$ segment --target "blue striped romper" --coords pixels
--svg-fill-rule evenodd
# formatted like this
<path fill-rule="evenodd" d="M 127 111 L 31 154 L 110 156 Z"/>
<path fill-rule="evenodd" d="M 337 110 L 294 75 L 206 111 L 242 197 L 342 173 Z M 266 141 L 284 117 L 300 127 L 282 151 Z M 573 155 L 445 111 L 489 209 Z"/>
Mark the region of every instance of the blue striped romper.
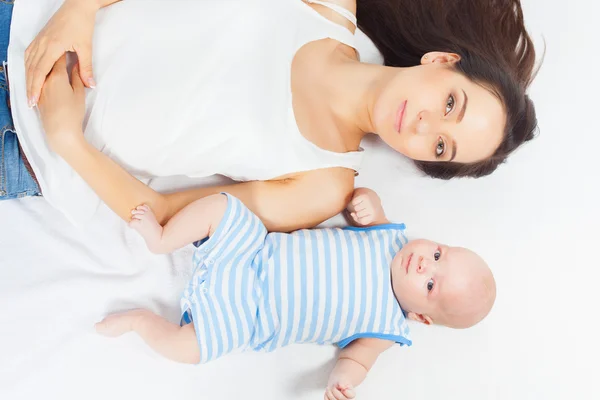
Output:
<path fill-rule="evenodd" d="M 261 221 L 235 197 L 227 194 L 228 204 L 224 217 L 212 236 L 199 244 L 193 256 L 194 273 L 181 298 L 182 324 L 194 323 L 201 358 L 199 363 L 205 363 L 227 354 L 249 350 L 270 351 L 294 343 L 338 344 L 342 348 L 357 338 L 369 337 L 390 340 L 403 345 L 411 345 L 408 327 L 403 312 L 392 291 L 390 267 L 393 258 L 406 242 L 403 224 L 389 224 L 366 228 L 324 229 L 301 230 L 291 233 L 268 233 Z"/>

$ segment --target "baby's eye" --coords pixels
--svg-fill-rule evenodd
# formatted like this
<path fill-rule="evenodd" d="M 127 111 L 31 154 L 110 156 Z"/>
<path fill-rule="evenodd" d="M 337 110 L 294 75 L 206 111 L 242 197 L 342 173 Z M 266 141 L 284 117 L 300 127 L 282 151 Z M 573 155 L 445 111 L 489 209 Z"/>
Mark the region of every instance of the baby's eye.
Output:
<path fill-rule="evenodd" d="M 434 254 L 434 260 L 437 261 L 439 260 L 441 256 L 441 253 L 438 249 Z"/>
<path fill-rule="evenodd" d="M 445 115 L 447 115 L 454 109 L 455 105 L 455 100 L 453 95 L 450 95 L 447 100 L 446 107 L 445 111 L 446 111 Z"/>
<path fill-rule="evenodd" d="M 427 283 L 427 289 L 430 293 L 432 291 L 434 287 L 434 283 L 433 279 L 430 279 Z"/>
<path fill-rule="evenodd" d="M 438 158 L 440 158 L 445 152 L 445 144 L 444 140 L 440 137 L 438 140 L 435 151 L 437 159 Z"/>

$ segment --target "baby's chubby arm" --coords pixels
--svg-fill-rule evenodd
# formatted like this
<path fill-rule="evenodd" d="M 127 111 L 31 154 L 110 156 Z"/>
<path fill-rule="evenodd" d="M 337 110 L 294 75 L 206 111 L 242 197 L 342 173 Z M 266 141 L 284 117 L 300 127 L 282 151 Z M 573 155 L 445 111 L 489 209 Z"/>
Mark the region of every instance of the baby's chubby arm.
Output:
<path fill-rule="evenodd" d="M 324 398 L 326 400 L 338 400 L 353 399 L 355 396 L 354 388 L 364 381 L 367 374 L 374 364 L 379 355 L 384 351 L 390 348 L 394 343 L 386 340 L 373 338 L 360 338 L 351 343 L 341 351 L 334 369 L 331 373 Z"/>
<path fill-rule="evenodd" d="M 154 214 L 148 206 L 142 204 L 132 211 L 132 219 L 129 226 L 137 231 L 145 240 L 150 251 L 157 254 L 168 253 L 213 234 L 220 222 L 227 208 L 227 196 L 220 194 L 216 194 L 194 201 L 182 209 L 169 220 L 163 227 L 158 223 Z"/>
<path fill-rule="evenodd" d="M 358 188 L 354 191 L 352 199 L 347 206 L 346 210 L 354 226 L 370 226 L 390 223 L 386 217 L 379 196 L 373 190 L 366 188 Z"/>

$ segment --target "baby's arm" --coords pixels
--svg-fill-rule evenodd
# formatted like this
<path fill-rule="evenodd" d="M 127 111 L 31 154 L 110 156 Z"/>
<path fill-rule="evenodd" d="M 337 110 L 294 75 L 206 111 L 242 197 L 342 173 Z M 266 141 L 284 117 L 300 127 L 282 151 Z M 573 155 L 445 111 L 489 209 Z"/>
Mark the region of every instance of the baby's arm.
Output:
<path fill-rule="evenodd" d="M 364 381 L 368 372 L 374 364 L 378 356 L 393 345 L 393 342 L 385 340 L 373 338 L 362 338 L 354 341 L 341 351 L 335 367 L 330 376 L 325 395 L 325 400 L 338 400 L 353 399 L 355 396 L 354 388 Z"/>
<path fill-rule="evenodd" d="M 142 205 L 132 211 L 132 219 L 129 226 L 137 231 L 145 240 L 150 251 L 154 253 L 169 253 L 184 246 L 211 235 L 219 224 L 227 208 L 227 197 L 221 194 L 209 196 L 190 203 L 170 219 L 163 227 L 158 223 L 154 214 L 148 206 Z"/>
<path fill-rule="evenodd" d="M 346 210 L 349 215 L 353 225 L 360 226 L 368 226 L 379 225 L 389 223 L 389 221 L 386 217 L 379 197 L 373 190 L 366 188 L 358 188 L 354 191 L 352 199 L 348 205 Z"/>

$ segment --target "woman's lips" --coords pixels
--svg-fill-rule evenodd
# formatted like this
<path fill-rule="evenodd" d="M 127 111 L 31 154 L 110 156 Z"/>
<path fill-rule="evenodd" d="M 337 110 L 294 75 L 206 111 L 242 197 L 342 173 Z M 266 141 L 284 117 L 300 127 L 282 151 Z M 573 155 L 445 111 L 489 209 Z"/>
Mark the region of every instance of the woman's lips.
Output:
<path fill-rule="evenodd" d="M 399 107 L 396 115 L 395 128 L 398 133 L 400 133 L 400 132 L 402 125 L 404 114 L 406 107 L 407 101 L 404 101 Z"/>

